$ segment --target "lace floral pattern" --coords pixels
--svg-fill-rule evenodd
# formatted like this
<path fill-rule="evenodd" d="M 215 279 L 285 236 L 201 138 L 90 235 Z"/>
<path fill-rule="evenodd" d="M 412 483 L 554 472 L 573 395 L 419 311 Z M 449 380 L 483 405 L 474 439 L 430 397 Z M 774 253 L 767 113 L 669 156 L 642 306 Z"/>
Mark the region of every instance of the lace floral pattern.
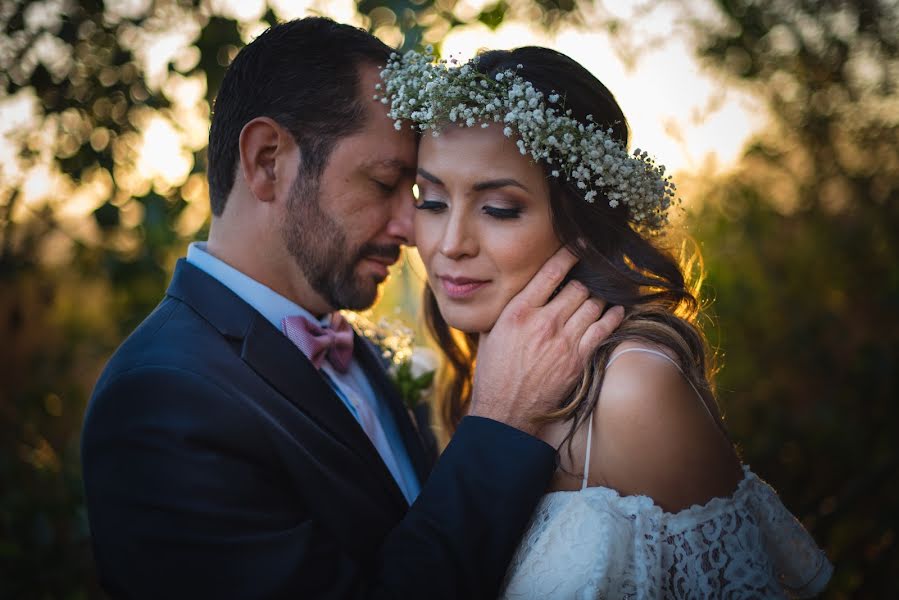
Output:
<path fill-rule="evenodd" d="M 541 501 L 508 569 L 502 598 L 650 599 L 665 598 L 772 598 L 805 597 L 820 593 L 830 576 L 833 567 L 800 523 L 788 512 L 772 488 L 744 466 L 744 477 L 731 498 L 717 498 L 674 514 L 665 512 L 646 496 L 621 496 L 609 488 L 593 487 L 578 491 L 549 493 Z"/>

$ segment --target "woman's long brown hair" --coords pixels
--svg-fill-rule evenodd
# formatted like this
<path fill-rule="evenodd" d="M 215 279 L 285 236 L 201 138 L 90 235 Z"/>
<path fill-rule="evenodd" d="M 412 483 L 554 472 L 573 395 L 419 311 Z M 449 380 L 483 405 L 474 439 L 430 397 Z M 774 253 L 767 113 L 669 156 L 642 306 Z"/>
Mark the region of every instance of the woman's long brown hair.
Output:
<path fill-rule="evenodd" d="M 563 445 L 568 445 L 579 425 L 591 414 L 599 395 L 607 362 L 615 348 L 624 341 L 636 341 L 668 350 L 714 415 L 723 431 L 710 379 L 712 371 L 704 337 L 696 322 L 701 309 L 697 292 L 701 279 L 701 260 L 697 251 L 688 251 L 685 243 L 678 250 L 662 247 L 659 239 L 640 234 L 628 220 L 624 207 L 611 208 L 601 195 L 593 204 L 584 200 L 582 192 L 566 181 L 548 177 L 554 229 L 562 243 L 580 258 L 569 276 L 583 283 L 593 295 L 626 309 L 623 323 L 596 351 L 575 391 L 555 410 L 540 417 L 544 421 L 564 421 L 572 423 Z M 620 143 L 627 145 L 628 126 L 620 107 L 606 87 L 583 67 L 565 55 L 546 48 L 526 47 L 510 51 L 491 51 L 480 54 L 475 68 L 491 77 L 507 69 L 515 70 L 545 95 L 562 94 L 566 108 L 585 123 L 587 115 L 611 130 Z M 443 319 L 431 288 L 425 286 L 423 303 L 426 324 L 446 358 L 438 379 L 435 403 L 438 433 L 446 441 L 470 409 L 477 349 L 477 336 L 452 329 Z"/>

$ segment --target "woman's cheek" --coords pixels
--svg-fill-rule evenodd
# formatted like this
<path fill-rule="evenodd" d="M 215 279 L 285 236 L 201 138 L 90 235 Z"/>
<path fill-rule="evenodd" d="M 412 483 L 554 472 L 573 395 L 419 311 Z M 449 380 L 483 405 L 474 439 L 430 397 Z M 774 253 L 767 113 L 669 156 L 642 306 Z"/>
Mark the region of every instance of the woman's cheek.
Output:
<path fill-rule="evenodd" d="M 507 245 L 508 250 L 503 259 L 505 270 L 508 274 L 508 286 L 513 295 L 522 290 L 530 281 L 543 265 L 559 247 L 560 243 L 554 235 L 546 232 L 537 230 L 537 231 L 522 232 L 516 241 L 511 241 Z"/>
<path fill-rule="evenodd" d="M 414 219 L 414 225 L 413 229 L 416 247 L 423 263 L 430 269 L 430 261 L 434 252 L 433 250 L 437 243 L 433 223 L 429 226 L 425 215 L 417 214 Z"/>

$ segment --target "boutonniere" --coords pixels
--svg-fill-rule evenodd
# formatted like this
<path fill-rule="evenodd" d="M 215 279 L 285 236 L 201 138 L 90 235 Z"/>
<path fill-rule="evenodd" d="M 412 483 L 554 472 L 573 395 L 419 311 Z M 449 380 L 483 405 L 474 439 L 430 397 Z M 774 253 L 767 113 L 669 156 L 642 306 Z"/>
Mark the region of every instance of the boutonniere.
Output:
<path fill-rule="evenodd" d="M 388 375 L 396 386 L 406 407 L 412 410 L 424 401 L 433 384 L 438 361 L 436 353 L 428 347 L 414 345 L 414 332 L 400 321 L 383 318 L 376 324 L 359 314 L 347 311 L 342 313 L 356 330 L 375 345 L 380 350 L 381 355 L 387 366 Z"/>
<path fill-rule="evenodd" d="M 399 389 L 403 401 L 409 409 L 413 409 L 420 403 L 430 390 L 433 384 L 438 359 L 434 351 L 429 348 L 421 346 L 411 347 L 410 356 L 398 364 L 394 363 L 389 371 L 392 379 Z"/>

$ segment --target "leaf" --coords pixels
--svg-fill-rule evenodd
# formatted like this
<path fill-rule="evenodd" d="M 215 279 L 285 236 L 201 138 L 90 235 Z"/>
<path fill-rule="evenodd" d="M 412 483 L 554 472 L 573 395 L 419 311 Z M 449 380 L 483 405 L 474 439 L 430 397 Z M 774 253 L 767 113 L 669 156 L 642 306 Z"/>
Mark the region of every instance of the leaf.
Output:
<path fill-rule="evenodd" d="M 431 386 L 433 382 L 435 375 L 435 371 L 431 370 L 421 375 L 414 380 L 419 389 L 423 390 Z"/>
<path fill-rule="evenodd" d="M 481 12 L 477 19 L 492 30 L 495 30 L 502 24 L 509 7 L 507 3 L 501 0 L 492 7 Z"/>

